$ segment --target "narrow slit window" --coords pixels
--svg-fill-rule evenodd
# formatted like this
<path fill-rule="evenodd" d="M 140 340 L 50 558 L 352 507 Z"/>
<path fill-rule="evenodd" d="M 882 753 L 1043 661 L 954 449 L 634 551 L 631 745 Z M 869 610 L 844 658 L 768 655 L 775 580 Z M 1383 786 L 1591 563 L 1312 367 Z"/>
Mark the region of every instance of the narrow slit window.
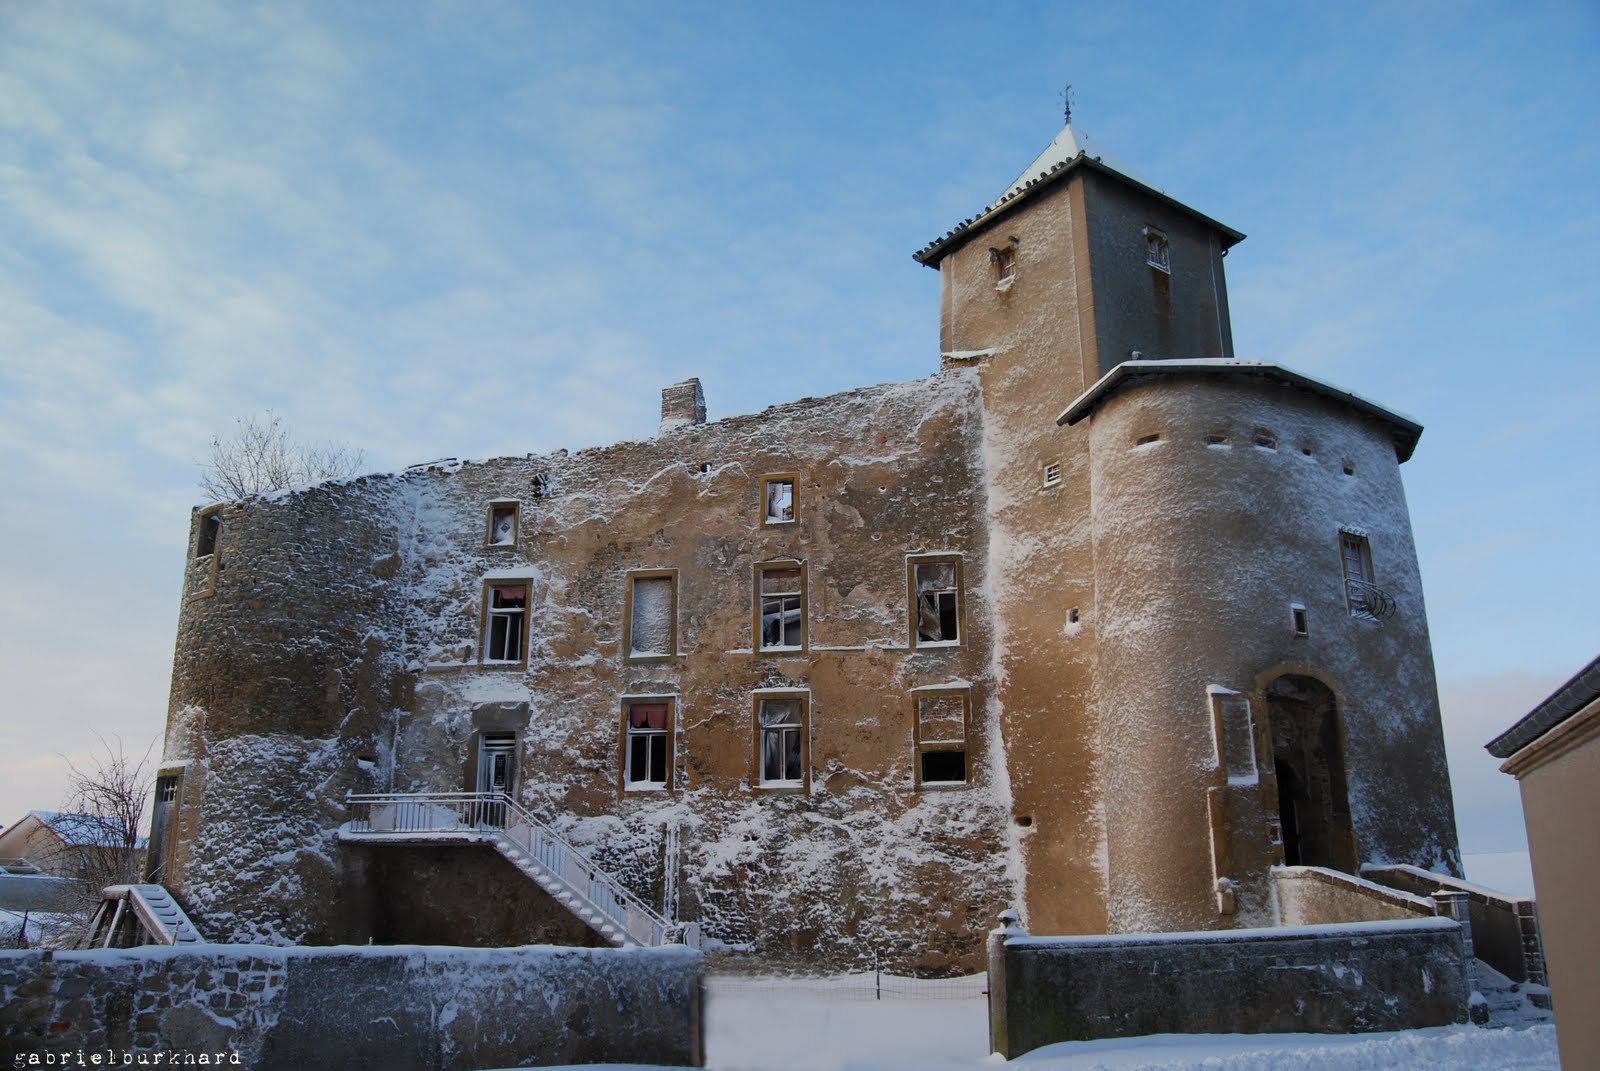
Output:
<path fill-rule="evenodd" d="M 625 727 L 623 777 L 625 789 L 634 790 L 664 789 L 669 788 L 671 768 L 672 703 L 665 701 L 628 701 L 623 709 Z"/>
<path fill-rule="evenodd" d="M 806 615 L 805 576 L 803 564 L 758 565 L 757 574 L 757 597 L 756 648 L 758 652 L 802 651 L 806 644 Z"/>
<path fill-rule="evenodd" d="M 524 661 L 526 648 L 526 627 L 528 588 L 527 583 L 509 584 L 492 583 L 487 586 L 487 604 L 484 631 L 483 658 L 484 662 L 515 663 Z"/>
<path fill-rule="evenodd" d="M 764 477 L 762 481 L 762 527 L 793 523 L 796 519 L 796 497 L 797 477 L 790 475 Z"/>
<path fill-rule="evenodd" d="M 757 742 L 758 783 L 761 787 L 804 788 L 806 781 L 806 700 L 802 695 L 787 696 L 764 696 L 757 700 Z"/>
<path fill-rule="evenodd" d="M 965 784 L 969 781 L 968 758 L 968 732 L 970 697 L 966 689 L 919 693 L 915 701 L 916 723 L 916 779 L 919 786 Z"/>
<path fill-rule="evenodd" d="M 632 660 L 668 659 L 676 655 L 676 574 L 670 572 L 632 575 L 629 579 L 628 604 L 627 657 Z"/>
<path fill-rule="evenodd" d="M 508 504 L 495 504 L 490 507 L 487 544 L 493 546 L 513 546 L 517 543 L 518 527 L 518 506 L 514 503 Z"/>
<path fill-rule="evenodd" d="M 1372 621 L 1382 621 L 1395 613 L 1396 605 L 1392 597 L 1376 585 L 1370 545 L 1366 537 L 1355 532 L 1340 531 L 1340 553 L 1348 608 L 1351 616 Z"/>
<path fill-rule="evenodd" d="M 911 561 L 912 633 L 914 647 L 946 645 L 958 645 L 961 641 L 961 561 L 954 558 Z"/>
<path fill-rule="evenodd" d="M 1294 635 L 1301 637 L 1308 637 L 1308 621 L 1306 607 L 1299 605 L 1291 605 L 1291 622 Z"/>

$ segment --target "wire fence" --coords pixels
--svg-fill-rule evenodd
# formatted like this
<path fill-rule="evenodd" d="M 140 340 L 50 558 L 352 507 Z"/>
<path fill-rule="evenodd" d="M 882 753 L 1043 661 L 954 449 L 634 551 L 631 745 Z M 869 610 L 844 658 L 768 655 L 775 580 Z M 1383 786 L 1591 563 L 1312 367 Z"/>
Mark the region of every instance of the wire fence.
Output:
<path fill-rule="evenodd" d="M 946 979 L 922 979 L 872 971 L 841 975 L 766 975 L 712 971 L 707 974 L 705 984 L 708 995 L 791 996 L 803 994 L 812 999 L 842 1002 L 871 1001 L 982 1001 L 988 990 L 986 973 Z"/>

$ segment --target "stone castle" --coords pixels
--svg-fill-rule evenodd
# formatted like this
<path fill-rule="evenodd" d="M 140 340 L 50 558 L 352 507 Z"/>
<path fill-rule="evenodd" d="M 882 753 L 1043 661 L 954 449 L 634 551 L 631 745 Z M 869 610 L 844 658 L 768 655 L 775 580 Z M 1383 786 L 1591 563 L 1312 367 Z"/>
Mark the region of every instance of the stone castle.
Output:
<path fill-rule="evenodd" d="M 1273 924 L 1273 866 L 1286 862 L 1353 873 L 1369 862 L 1460 872 L 1421 583 L 1399 471 L 1422 430 L 1408 418 L 1295 371 L 1233 356 L 1223 257 L 1244 235 L 1180 203 L 1111 162 L 1069 125 L 1000 198 L 915 256 L 939 273 L 941 368 L 923 380 L 857 390 L 707 423 L 698 381 L 668 387 L 655 437 L 571 453 L 430 464 L 195 511 L 150 867 L 213 939 L 286 943 L 624 943 L 636 939 L 618 911 L 775 957 L 948 972 L 982 969 L 984 934 L 1001 908 L 1016 905 L 1033 933 L 1084 934 L 1213 929 Z"/>

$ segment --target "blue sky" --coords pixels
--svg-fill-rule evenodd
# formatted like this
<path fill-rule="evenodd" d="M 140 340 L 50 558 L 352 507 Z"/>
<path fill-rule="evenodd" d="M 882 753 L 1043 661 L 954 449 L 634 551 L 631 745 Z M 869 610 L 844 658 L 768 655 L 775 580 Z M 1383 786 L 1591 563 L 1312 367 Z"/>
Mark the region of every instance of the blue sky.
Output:
<path fill-rule="evenodd" d="M 196 458 L 241 415 L 273 408 L 300 436 L 361 446 L 376 470 L 432 459 L 573 448 L 652 433 L 662 385 L 698 374 L 714 419 L 794 398 L 924 375 L 937 366 L 937 278 L 909 254 L 994 198 L 1058 131 L 1060 87 L 1073 82 L 1076 125 L 1172 195 L 1250 235 L 1227 259 L 1237 353 L 1285 363 L 1414 415 L 1427 427 L 1407 478 L 1468 850 L 1516 849 L 1523 842 L 1515 789 L 1478 747 L 1600 650 L 1600 555 L 1600 311 L 1599 13 L 1593 4 L 850 4 L 176 3 L 0 4 L 0 592 L 0 823 L 61 801 L 63 755 L 85 755 L 99 729 L 142 747 L 162 726 Z"/>

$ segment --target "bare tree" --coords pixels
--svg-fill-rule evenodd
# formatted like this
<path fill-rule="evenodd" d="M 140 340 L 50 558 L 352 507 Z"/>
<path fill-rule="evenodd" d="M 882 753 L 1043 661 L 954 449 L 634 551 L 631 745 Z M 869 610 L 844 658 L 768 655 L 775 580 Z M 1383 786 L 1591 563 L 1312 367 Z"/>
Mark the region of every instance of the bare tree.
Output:
<path fill-rule="evenodd" d="M 210 457 L 201 464 L 200 489 L 213 501 L 231 501 L 259 493 L 274 491 L 327 479 L 345 478 L 359 474 L 367 462 L 365 452 L 341 443 L 296 443 L 282 417 L 268 410 L 262 415 L 237 418 L 235 432 L 227 438 L 214 437 L 210 443 Z"/>

